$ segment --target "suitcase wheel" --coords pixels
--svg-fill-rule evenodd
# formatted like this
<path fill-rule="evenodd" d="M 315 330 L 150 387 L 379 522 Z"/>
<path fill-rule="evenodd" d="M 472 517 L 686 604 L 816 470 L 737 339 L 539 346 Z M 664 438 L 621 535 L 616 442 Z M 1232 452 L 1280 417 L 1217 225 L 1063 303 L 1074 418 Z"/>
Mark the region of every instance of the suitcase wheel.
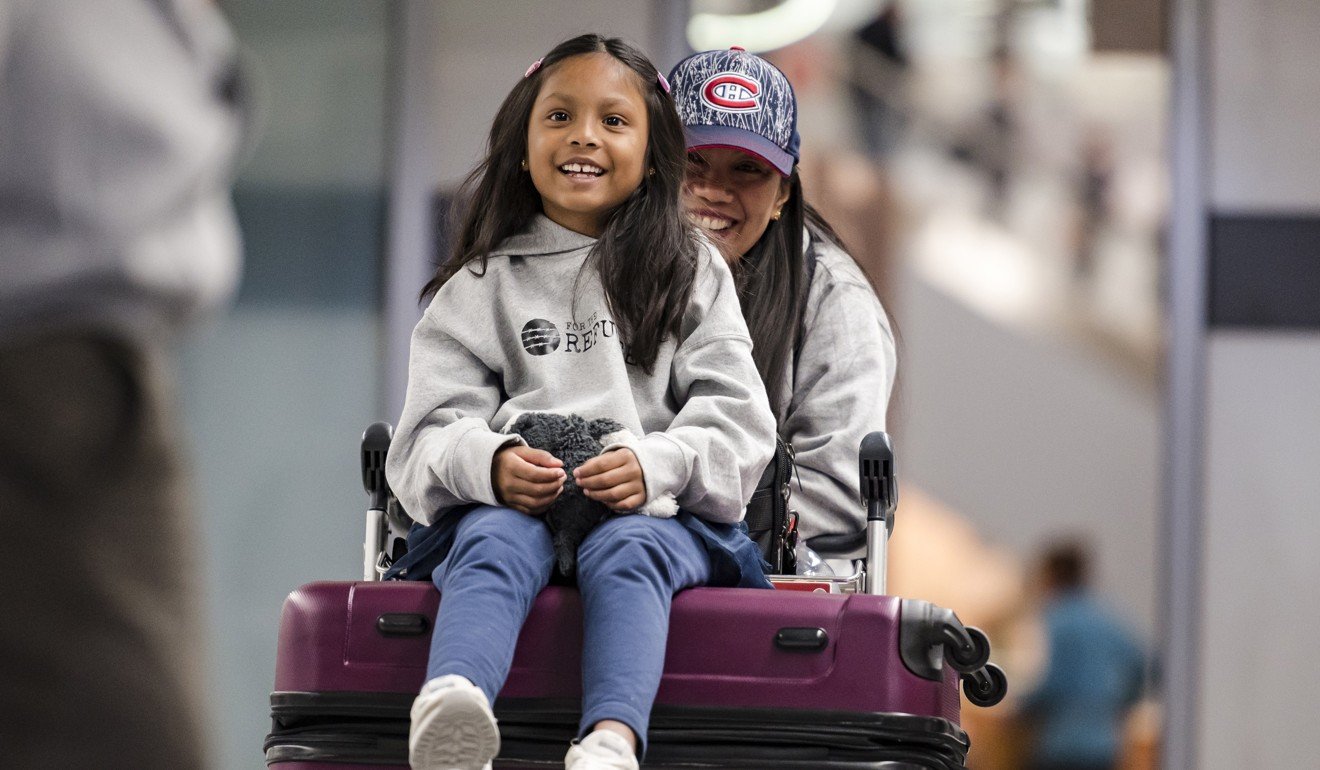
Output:
<path fill-rule="evenodd" d="M 1007 693 L 1007 677 L 1001 668 L 994 664 L 987 664 L 985 667 L 963 677 L 963 689 L 966 696 L 972 704 L 981 707 L 989 707 L 995 705 L 1004 699 Z"/>
<path fill-rule="evenodd" d="M 946 627 L 946 655 L 953 668 L 964 674 L 970 674 L 985 666 L 989 661 L 991 652 L 989 639 L 986 634 L 976 627 L 967 626 L 964 633 L 957 633 L 965 629 L 958 627 Z"/>

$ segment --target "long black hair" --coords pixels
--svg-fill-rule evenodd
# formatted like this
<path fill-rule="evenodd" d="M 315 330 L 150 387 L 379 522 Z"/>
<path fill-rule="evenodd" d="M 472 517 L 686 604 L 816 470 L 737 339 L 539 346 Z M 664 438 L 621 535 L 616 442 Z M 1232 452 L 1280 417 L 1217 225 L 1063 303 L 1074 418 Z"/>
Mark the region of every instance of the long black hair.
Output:
<path fill-rule="evenodd" d="M 735 266 L 735 279 L 745 319 L 753 340 L 753 358 L 773 406 L 782 395 L 784 375 L 792 353 L 798 347 L 809 288 L 803 241 L 804 226 L 812 238 L 824 240 L 845 250 L 842 240 L 823 216 L 805 200 L 798 170 L 795 166 L 788 179 L 789 193 L 778 220 L 770 221 L 765 232 Z"/>
<path fill-rule="evenodd" d="M 681 214 L 680 191 L 687 160 L 683 132 L 671 95 L 661 85 L 657 69 L 638 49 L 621 40 L 588 33 L 560 43 L 541 60 L 540 67 L 518 81 L 497 112 L 488 139 L 486 158 L 465 179 L 459 199 L 465 202 L 451 255 L 420 293 L 423 301 L 434 295 L 447 280 L 473 262 L 480 263 L 478 274 L 485 274 L 487 256 L 509 236 L 525 231 L 541 208 L 541 198 L 521 163 L 528 153 L 527 136 L 532 109 L 547 72 L 569 57 L 592 53 L 607 53 L 639 75 L 648 117 L 647 174 L 640 185 L 611 215 L 589 257 L 598 271 L 608 304 L 627 348 L 629 360 L 651 375 L 660 346 L 668 334 L 677 335 L 692 291 L 698 252 L 697 235 Z"/>

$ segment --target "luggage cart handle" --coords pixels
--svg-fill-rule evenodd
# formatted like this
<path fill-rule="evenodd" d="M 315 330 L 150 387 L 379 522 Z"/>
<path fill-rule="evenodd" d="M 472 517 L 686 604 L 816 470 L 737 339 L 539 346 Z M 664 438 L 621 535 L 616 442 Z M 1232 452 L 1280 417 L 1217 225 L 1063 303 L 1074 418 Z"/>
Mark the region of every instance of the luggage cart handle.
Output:
<path fill-rule="evenodd" d="M 371 508 L 381 510 L 386 508 L 390 492 L 385 476 L 385 463 L 392 436 L 392 425 L 384 421 L 371 424 L 364 432 L 361 445 L 361 462 L 364 488 L 371 498 Z"/>
<path fill-rule="evenodd" d="M 859 450 L 860 488 L 863 502 L 867 508 L 866 554 L 867 552 L 865 590 L 867 594 L 882 595 L 886 590 L 887 556 L 888 539 L 894 525 L 894 514 L 897 503 L 897 487 L 892 444 L 886 432 L 876 431 L 865 435 Z"/>
<path fill-rule="evenodd" d="M 365 520 L 363 555 L 363 580 L 371 581 L 380 579 L 379 563 L 387 537 L 386 512 L 389 504 L 390 492 L 385 476 L 385 462 L 392 436 L 392 426 L 387 422 L 377 422 L 370 425 L 363 434 L 361 445 L 361 460 L 363 484 L 370 498 Z"/>

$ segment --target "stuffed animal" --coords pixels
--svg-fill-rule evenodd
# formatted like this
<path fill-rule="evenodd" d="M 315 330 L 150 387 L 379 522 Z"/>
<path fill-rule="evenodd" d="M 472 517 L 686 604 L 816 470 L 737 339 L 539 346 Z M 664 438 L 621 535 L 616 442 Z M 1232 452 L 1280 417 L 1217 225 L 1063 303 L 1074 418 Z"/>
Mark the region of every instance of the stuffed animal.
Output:
<path fill-rule="evenodd" d="M 609 419 L 586 419 L 578 415 L 565 415 L 542 412 L 520 414 L 504 431 L 517 434 L 531 447 L 546 451 L 562 461 L 567 475 L 562 492 L 546 511 L 543 517 L 552 534 L 557 566 L 562 575 L 574 575 L 578 547 L 593 528 L 615 513 L 603 504 L 587 498 L 574 479 L 572 471 L 608 448 L 625 447 L 635 442 L 633 434 L 621 424 Z M 661 517 L 676 515 L 677 505 L 672 495 L 665 495 L 632 512 Z"/>

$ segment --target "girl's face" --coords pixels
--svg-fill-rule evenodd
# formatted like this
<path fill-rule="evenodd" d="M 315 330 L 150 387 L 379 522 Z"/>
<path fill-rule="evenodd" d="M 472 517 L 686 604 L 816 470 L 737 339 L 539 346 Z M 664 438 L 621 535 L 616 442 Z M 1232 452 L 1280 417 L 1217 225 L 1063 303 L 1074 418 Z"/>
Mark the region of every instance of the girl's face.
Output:
<path fill-rule="evenodd" d="M 748 252 L 762 236 L 772 218 L 788 200 L 790 189 L 788 181 L 764 160 L 739 150 L 730 148 L 703 148 L 688 152 L 688 161 L 683 190 L 683 208 L 690 221 L 713 239 L 730 263 L 734 264 Z"/>
<path fill-rule="evenodd" d="M 644 180 L 649 121 L 639 77 L 629 68 L 605 52 L 577 55 L 559 62 L 546 74 L 532 110 L 528 128 L 528 168 L 533 183 L 541 197 L 544 214 L 567 229 L 598 238 L 610 213 L 627 199 Z"/>

